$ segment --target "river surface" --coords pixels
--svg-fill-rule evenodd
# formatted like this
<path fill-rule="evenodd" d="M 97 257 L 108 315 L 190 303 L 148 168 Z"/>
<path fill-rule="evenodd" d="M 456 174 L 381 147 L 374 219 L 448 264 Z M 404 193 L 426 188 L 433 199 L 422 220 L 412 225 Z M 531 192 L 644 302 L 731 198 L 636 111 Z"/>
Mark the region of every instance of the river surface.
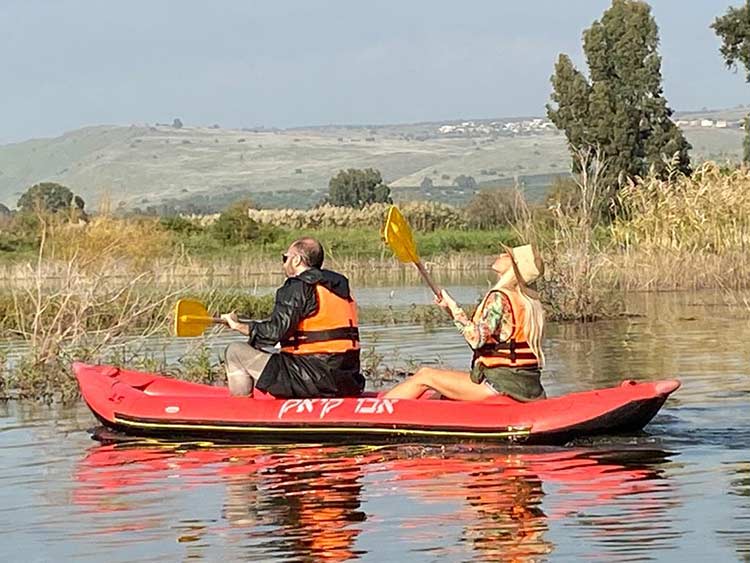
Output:
<path fill-rule="evenodd" d="M 583 561 L 750 561 L 750 324 L 747 312 L 729 304 L 721 294 L 680 294 L 637 296 L 628 302 L 628 311 L 642 315 L 588 325 L 550 325 L 546 345 L 548 364 L 543 381 L 550 395 L 616 384 L 623 379 L 681 378 L 683 385 L 641 435 L 580 440 L 560 448 L 467 444 L 444 446 L 418 444 L 378 447 L 356 444 L 348 446 L 212 447 L 208 444 L 166 444 L 146 441 L 101 445 L 90 438 L 95 421 L 82 404 L 66 410 L 25 403 L 0 403 L 0 531 L 0 561 L 271 561 Z M 367 344 L 391 362 L 467 365 L 469 354 L 452 327 L 428 329 L 417 326 L 362 327 Z M 383 288 L 362 299 L 381 304 L 407 300 L 429 302 L 424 290 Z M 153 341 L 153 345 L 174 356 L 188 345 L 185 341 Z M 476 298 L 477 289 L 459 287 L 456 293 L 464 302 Z M 222 336 L 211 343 L 218 351 L 229 339 Z"/>

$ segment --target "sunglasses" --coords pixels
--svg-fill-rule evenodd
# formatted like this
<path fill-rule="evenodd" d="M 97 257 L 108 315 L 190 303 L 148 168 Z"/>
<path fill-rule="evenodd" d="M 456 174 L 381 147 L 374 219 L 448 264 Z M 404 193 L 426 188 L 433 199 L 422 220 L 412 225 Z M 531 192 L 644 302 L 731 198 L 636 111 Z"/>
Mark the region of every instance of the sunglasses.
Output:
<path fill-rule="evenodd" d="M 284 264 L 288 260 L 289 256 L 288 254 L 282 254 L 282 261 Z"/>

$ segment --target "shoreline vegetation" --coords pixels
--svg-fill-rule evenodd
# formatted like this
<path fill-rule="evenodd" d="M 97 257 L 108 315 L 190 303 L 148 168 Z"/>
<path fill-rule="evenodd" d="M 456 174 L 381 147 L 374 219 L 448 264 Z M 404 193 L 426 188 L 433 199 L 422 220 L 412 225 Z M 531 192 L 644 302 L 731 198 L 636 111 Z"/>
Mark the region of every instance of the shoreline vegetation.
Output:
<path fill-rule="evenodd" d="M 186 355 L 174 366 L 143 350 L 148 337 L 168 334 L 171 308 L 178 297 L 190 295 L 204 300 L 211 310 L 236 310 L 250 317 L 264 317 L 273 305 L 271 295 L 253 296 L 253 288 L 278 286 L 281 281 L 279 256 L 292 239 L 303 234 L 321 238 L 328 255 L 327 265 L 349 276 L 360 295 L 368 286 L 419 283 L 413 266 L 398 264 L 381 242 L 379 232 L 388 205 L 374 204 L 359 210 L 325 206 L 308 211 L 256 210 L 244 204 L 210 217 L 116 217 L 104 212 L 84 220 L 58 213 L 18 214 L 6 220 L 0 232 L 0 273 L 6 288 L 0 295 L 0 332 L 5 351 L 16 345 L 27 351 L 9 361 L 7 352 L 0 353 L 0 396 L 70 401 L 78 393 L 68 365 L 74 359 L 159 370 L 195 380 L 210 381 L 221 377 L 204 339 L 186 345 Z M 750 169 L 726 169 L 708 162 L 688 176 L 672 169 L 667 176 L 636 178 L 611 196 L 598 180 L 604 166 L 595 158 L 583 162 L 584 173 L 558 186 L 544 203 L 530 204 L 517 189 L 481 192 L 464 209 L 431 203 L 405 203 L 401 208 L 417 234 L 418 249 L 441 285 L 483 273 L 502 244 L 534 243 L 540 248 L 548 268 L 540 287 L 550 320 L 586 322 L 623 315 L 627 292 L 709 289 L 744 289 L 750 284 Z M 407 322 L 429 324 L 443 323 L 435 307 L 415 305 L 407 308 L 373 307 L 362 309 L 363 321 L 382 323 Z M 367 350 L 369 377 L 388 373 Z"/>

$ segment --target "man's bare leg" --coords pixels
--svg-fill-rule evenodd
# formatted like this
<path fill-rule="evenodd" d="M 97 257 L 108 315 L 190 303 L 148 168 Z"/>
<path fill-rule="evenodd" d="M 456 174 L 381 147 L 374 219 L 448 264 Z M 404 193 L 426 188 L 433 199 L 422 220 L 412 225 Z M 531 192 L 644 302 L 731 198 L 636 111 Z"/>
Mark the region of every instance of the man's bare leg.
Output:
<path fill-rule="evenodd" d="M 232 395 L 239 396 L 246 396 L 252 393 L 255 383 L 261 374 L 271 356 L 271 354 L 256 349 L 244 342 L 229 344 L 225 350 L 225 364 L 228 386 Z"/>

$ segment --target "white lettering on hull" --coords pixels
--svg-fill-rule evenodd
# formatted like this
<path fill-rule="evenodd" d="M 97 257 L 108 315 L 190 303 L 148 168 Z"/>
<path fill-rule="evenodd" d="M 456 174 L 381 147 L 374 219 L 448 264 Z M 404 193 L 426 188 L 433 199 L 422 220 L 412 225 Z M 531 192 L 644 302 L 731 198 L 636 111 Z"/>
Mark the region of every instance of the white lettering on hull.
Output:
<path fill-rule="evenodd" d="M 292 412 L 299 414 L 307 413 L 312 414 L 319 410 L 319 418 L 323 419 L 331 412 L 338 408 L 344 403 L 344 399 L 340 398 L 324 399 L 290 399 L 285 401 L 279 409 L 278 416 L 279 419 L 283 418 L 287 413 Z M 399 400 L 395 399 L 367 398 L 359 398 L 354 408 L 354 414 L 393 414 L 395 403 Z"/>

